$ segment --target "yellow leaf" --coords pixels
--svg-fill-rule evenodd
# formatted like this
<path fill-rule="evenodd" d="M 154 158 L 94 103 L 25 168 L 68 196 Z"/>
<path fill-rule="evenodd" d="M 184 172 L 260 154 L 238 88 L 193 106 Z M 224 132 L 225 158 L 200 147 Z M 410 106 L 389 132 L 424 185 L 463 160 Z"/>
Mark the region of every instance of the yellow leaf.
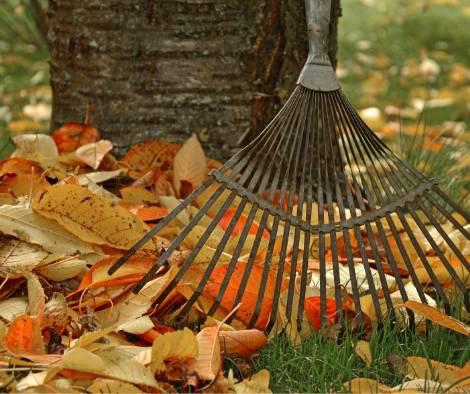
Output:
<path fill-rule="evenodd" d="M 464 378 L 469 378 L 468 372 L 463 368 L 461 368 L 436 361 L 420 357 L 407 357 L 407 376 L 411 379 L 417 378 L 422 379 L 435 380 L 445 384 L 453 384 Z"/>
<path fill-rule="evenodd" d="M 184 181 L 189 182 L 194 190 L 201 185 L 206 178 L 208 170 L 207 167 L 207 161 L 202 148 L 195 134 L 193 134 L 184 144 L 176 154 L 173 160 L 174 175 L 173 176 L 174 187 L 178 195 L 180 195 L 181 187 L 181 182 Z"/>
<path fill-rule="evenodd" d="M 199 349 L 199 353 L 195 361 L 189 367 L 196 372 L 200 379 L 212 381 L 216 378 L 220 370 L 222 362 L 221 352 L 218 334 L 221 325 L 214 327 L 206 327 L 197 334 L 197 340 Z"/>
<path fill-rule="evenodd" d="M 146 204 L 150 203 L 152 204 L 158 202 L 158 197 L 152 192 L 144 187 L 140 186 L 129 186 L 121 189 L 120 192 L 123 200 L 135 204 Z"/>
<path fill-rule="evenodd" d="M 16 149 L 10 157 L 22 157 L 38 161 L 47 165 L 51 165 L 54 164 L 58 157 L 58 149 L 53 139 L 49 135 L 41 134 L 24 134 L 13 137 Z"/>
<path fill-rule="evenodd" d="M 372 356 L 371 352 L 370 345 L 368 342 L 361 340 L 356 344 L 355 350 L 356 354 L 365 362 L 368 367 L 370 367 L 372 363 Z"/>
<path fill-rule="evenodd" d="M 434 323 L 460 333 L 467 336 L 470 336 L 470 327 L 464 323 L 454 318 L 443 313 L 437 309 L 428 305 L 424 304 L 414 301 L 409 301 L 404 302 L 405 307 L 416 313 L 417 313 L 432 321 Z"/>
<path fill-rule="evenodd" d="M 81 186 L 69 184 L 51 186 L 37 196 L 33 201 L 33 209 L 40 214 L 57 222 L 73 234 L 82 240 L 93 244 L 110 246 L 119 249 L 128 249 L 147 233 L 149 227 L 140 219 L 124 208 L 115 205 L 109 200 L 96 195 Z M 148 249 L 156 249 L 156 244 L 152 240 L 144 246 Z"/>
<path fill-rule="evenodd" d="M 151 370 L 154 372 L 162 372 L 166 370 L 166 366 L 165 363 L 175 362 L 182 363 L 198 358 L 198 341 L 195 334 L 187 328 L 184 328 L 183 330 L 167 333 L 157 337 L 153 343 L 152 348 L 152 355 Z"/>
<path fill-rule="evenodd" d="M 85 268 L 87 262 L 84 260 L 72 257 L 68 257 L 55 261 L 54 261 L 49 264 L 38 267 L 37 270 L 40 275 L 50 280 L 56 281 L 60 281 L 72 278 L 76 276 L 82 272 Z"/>
<path fill-rule="evenodd" d="M 135 335 L 142 334 L 154 328 L 154 324 L 149 316 L 144 316 L 124 323 L 118 326 L 118 330 L 124 331 L 128 333 L 135 334 Z"/>
<path fill-rule="evenodd" d="M 86 391 L 95 394 L 138 394 L 142 391 L 137 387 L 131 384 L 115 380 L 107 379 L 96 379 L 93 384 L 88 387 Z"/>
<path fill-rule="evenodd" d="M 374 379 L 360 378 L 355 378 L 350 381 L 343 384 L 343 389 L 353 394 L 382 393 L 387 393 L 391 392 L 391 387 L 381 384 Z"/>
<path fill-rule="evenodd" d="M 61 254 L 72 255 L 78 252 L 85 254 L 97 254 L 98 252 L 90 245 L 82 241 L 59 225 L 54 220 L 49 220 L 36 213 L 30 208 L 23 203 L 18 205 L 4 205 L 0 206 L 0 228 L 2 233 L 16 237 L 23 241 L 39 245 L 48 252 Z"/>
<path fill-rule="evenodd" d="M 236 393 L 273 393 L 269 388 L 270 375 L 268 370 L 263 369 L 250 377 L 238 383 L 233 383 L 233 375 L 232 370 L 230 370 L 228 379 L 232 390 Z"/>
<path fill-rule="evenodd" d="M 77 347 L 65 352 L 62 361 L 62 365 L 64 368 L 71 369 L 76 371 L 92 373 L 97 374 L 101 374 L 106 368 L 106 363 L 100 357 L 85 349 Z"/>

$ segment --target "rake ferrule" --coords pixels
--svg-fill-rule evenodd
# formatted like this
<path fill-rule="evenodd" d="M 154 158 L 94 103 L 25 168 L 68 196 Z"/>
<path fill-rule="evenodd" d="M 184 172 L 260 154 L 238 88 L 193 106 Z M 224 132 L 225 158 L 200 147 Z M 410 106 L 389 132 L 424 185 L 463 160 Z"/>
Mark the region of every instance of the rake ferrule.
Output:
<path fill-rule="evenodd" d="M 340 89 L 340 86 L 333 68 L 327 54 L 328 48 L 328 38 L 331 7 L 331 0 L 306 0 L 305 3 L 307 22 L 309 46 L 309 52 L 307 60 L 299 76 L 297 83 L 309 89 L 320 91 L 332 91 Z"/>

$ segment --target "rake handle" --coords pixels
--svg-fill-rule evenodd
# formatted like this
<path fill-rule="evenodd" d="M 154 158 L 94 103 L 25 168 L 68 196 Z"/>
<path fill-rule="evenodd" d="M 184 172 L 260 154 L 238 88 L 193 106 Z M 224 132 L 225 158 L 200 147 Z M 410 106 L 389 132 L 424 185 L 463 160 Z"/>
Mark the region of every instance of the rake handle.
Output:
<path fill-rule="evenodd" d="M 307 88 L 318 91 L 331 91 L 338 90 L 340 87 L 328 56 L 328 40 L 331 9 L 331 0 L 305 0 L 306 18 L 308 31 L 309 51 L 307 60 L 303 69 L 301 72 L 297 83 Z"/>

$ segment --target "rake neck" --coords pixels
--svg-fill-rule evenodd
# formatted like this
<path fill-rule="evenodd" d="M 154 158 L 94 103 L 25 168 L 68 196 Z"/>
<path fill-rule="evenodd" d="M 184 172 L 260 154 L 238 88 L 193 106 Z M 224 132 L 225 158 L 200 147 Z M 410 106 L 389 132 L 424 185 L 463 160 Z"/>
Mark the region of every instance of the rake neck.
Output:
<path fill-rule="evenodd" d="M 320 91 L 334 91 L 340 88 L 335 72 L 328 56 L 328 40 L 331 9 L 331 0 L 305 0 L 306 15 L 308 31 L 309 48 L 309 52 L 307 60 L 299 76 L 297 83 L 309 89 Z"/>

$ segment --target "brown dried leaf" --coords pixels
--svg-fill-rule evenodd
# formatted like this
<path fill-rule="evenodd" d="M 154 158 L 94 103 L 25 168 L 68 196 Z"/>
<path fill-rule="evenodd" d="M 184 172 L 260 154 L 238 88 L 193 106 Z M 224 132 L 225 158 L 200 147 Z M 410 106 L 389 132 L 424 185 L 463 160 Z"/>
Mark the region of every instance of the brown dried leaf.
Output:
<path fill-rule="evenodd" d="M 372 363 L 372 356 L 371 352 L 370 345 L 368 342 L 361 340 L 356 344 L 355 350 L 356 354 L 365 362 L 368 367 L 370 367 Z"/>
<path fill-rule="evenodd" d="M 250 357 L 267 344 L 267 337 L 262 331 L 254 329 L 247 329 L 249 330 L 226 331 L 220 331 L 219 336 L 220 344 L 224 354 L 235 355 L 242 357 Z"/>
<path fill-rule="evenodd" d="M 82 162 L 86 164 L 90 167 L 96 170 L 100 165 L 106 154 L 112 150 L 113 146 L 112 142 L 108 140 L 99 140 L 101 141 L 91 143 L 84 145 L 80 146 L 75 152 L 76 157 Z"/>
<path fill-rule="evenodd" d="M 199 353 L 195 361 L 189 367 L 196 372 L 200 379 L 212 381 L 215 380 L 222 366 L 222 361 L 221 352 L 218 334 L 220 326 L 214 327 L 206 327 L 197 334 L 197 340 L 199 349 Z"/>

